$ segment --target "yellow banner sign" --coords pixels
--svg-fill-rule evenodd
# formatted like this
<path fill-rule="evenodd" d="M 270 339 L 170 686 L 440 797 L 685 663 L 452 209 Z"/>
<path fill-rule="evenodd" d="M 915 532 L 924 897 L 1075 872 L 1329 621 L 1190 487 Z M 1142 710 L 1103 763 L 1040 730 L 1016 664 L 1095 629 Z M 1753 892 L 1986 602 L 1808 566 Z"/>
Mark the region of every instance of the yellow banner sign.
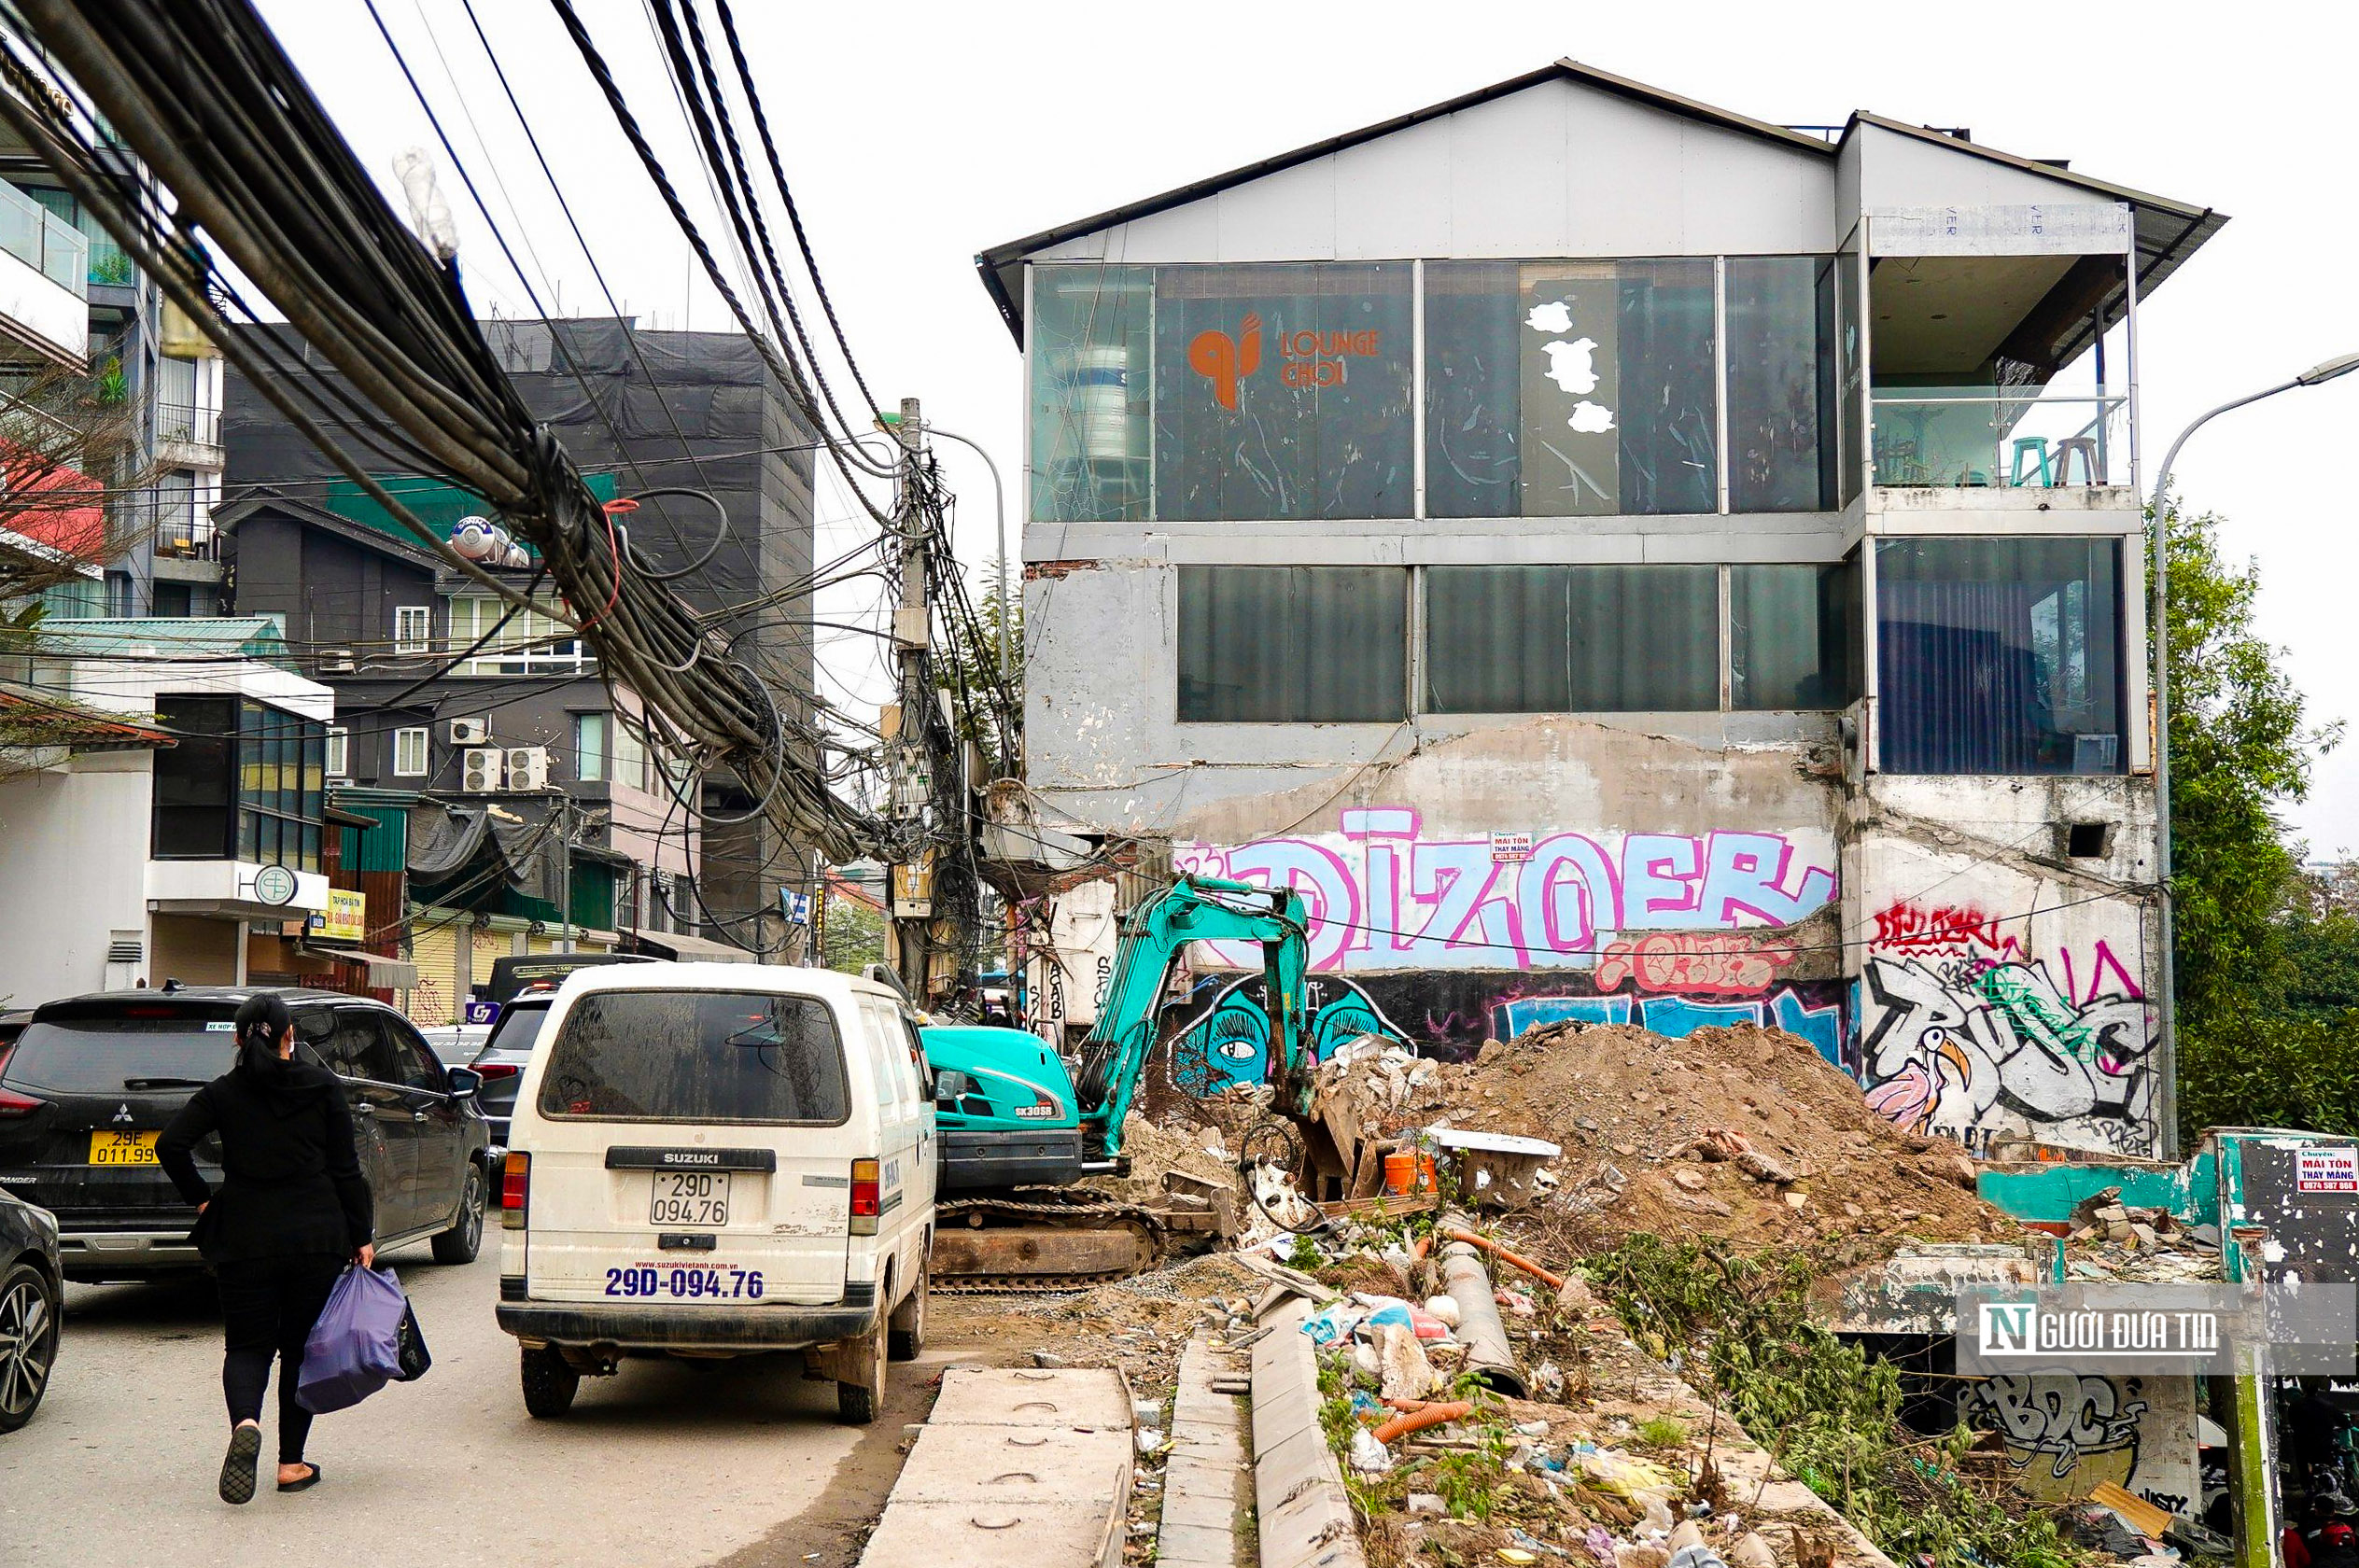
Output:
<path fill-rule="evenodd" d="M 358 943 L 364 939 L 367 931 L 366 894 L 357 890 L 330 889 L 328 893 L 328 906 L 326 911 L 309 916 L 306 922 L 308 935 L 323 940 Z"/>

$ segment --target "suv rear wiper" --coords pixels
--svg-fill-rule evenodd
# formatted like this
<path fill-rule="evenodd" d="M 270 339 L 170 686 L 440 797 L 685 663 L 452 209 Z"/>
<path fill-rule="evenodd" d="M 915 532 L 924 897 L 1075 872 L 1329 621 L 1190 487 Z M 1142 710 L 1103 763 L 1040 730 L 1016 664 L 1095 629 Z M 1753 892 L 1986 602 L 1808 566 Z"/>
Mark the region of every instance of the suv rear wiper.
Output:
<path fill-rule="evenodd" d="M 181 1077 L 135 1077 L 123 1079 L 122 1085 L 127 1090 L 138 1090 L 166 1088 L 190 1088 L 204 1087 L 208 1081 Z"/>

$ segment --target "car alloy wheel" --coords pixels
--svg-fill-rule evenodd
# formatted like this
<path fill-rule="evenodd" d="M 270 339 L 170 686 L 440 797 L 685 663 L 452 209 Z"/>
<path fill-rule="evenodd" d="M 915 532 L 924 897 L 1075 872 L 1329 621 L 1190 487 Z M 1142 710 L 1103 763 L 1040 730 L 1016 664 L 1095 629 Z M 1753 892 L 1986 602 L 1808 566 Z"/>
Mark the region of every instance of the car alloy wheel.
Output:
<path fill-rule="evenodd" d="M 57 1351 L 59 1320 L 53 1289 L 31 1266 L 21 1266 L 0 1280 L 0 1431 L 13 1431 L 30 1420 L 43 1394 Z"/>

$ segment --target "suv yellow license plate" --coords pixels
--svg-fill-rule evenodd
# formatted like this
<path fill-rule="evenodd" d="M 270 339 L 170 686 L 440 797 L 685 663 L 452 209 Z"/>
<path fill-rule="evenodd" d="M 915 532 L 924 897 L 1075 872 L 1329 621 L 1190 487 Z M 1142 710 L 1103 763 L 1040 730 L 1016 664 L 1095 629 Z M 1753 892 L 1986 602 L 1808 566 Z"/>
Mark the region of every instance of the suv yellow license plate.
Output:
<path fill-rule="evenodd" d="M 150 1131 L 93 1131 L 91 1135 L 89 1163 L 93 1166 L 154 1166 L 158 1164 L 156 1150 L 159 1132 Z"/>
<path fill-rule="evenodd" d="M 719 1227 L 727 1225 L 732 1176 L 728 1171 L 658 1171 L 653 1173 L 649 1224 L 658 1226 Z"/>

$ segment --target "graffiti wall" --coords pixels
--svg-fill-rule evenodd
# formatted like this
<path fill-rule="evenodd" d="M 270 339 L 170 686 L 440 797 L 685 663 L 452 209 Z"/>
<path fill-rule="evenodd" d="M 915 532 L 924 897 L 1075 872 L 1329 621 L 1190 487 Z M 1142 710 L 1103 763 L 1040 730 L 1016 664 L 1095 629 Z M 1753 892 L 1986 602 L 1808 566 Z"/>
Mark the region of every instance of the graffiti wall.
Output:
<path fill-rule="evenodd" d="M 1234 847 L 1187 842 L 1173 846 L 1174 869 L 1258 884 L 1291 886 L 1303 896 L 1311 917 L 1310 959 L 1313 971 L 1355 974 L 1390 970 L 1592 971 L 1623 932 L 1723 932 L 1796 925 L 1830 903 L 1836 894 L 1834 843 L 1825 831 L 1588 833 L 1529 830 L 1469 835 L 1425 832 L 1417 808 L 1395 805 L 1341 809 L 1335 832 L 1264 839 Z M 1224 968 L 1258 968 L 1259 955 L 1239 945 L 1205 944 Z M 1676 955 L 1634 952 L 1628 963 L 1674 964 Z M 1698 970 L 1722 961 L 1699 952 Z"/>
<path fill-rule="evenodd" d="M 2099 1483 L 2110 1482 L 2169 1512 L 2193 1515 L 2200 1505 L 2194 1379 L 2044 1374 L 1995 1376 L 1969 1386 L 1960 1402 L 1960 1413 L 1971 1425 L 1999 1432 L 2015 1485 L 2033 1496 L 2051 1503 L 2084 1497 Z"/>
<path fill-rule="evenodd" d="M 2155 1147 L 2152 1021 L 2143 986 L 2136 906 L 2124 931 L 2117 907 L 2097 904 L 2105 920 L 2071 922 L 1996 910 L 1961 900 L 1955 903 L 1895 903 L 1875 911 L 1859 981 L 1860 1076 L 1871 1106 L 1907 1129 L 1953 1137 L 1980 1151 L 2002 1138 L 2041 1145 L 2144 1155 Z"/>
<path fill-rule="evenodd" d="M 1774 1024 L 1811 1039 L 1831 1061 L 1841 1061 L 1845 1016 L 1832 904 L 1837 891 L 1833 838 L 1825 829 L 1674 833 L 1435 832 L 1416 807 L 1386 805 L 1340 809 L 1329 831 L 1223 846 L 1201 842 L 1174 845 L 1174 869 L 1298 890 L 1309 911 L 1314 1038 L 1329 1044 L 1375 1027 L 1446 1055 L 1560 1020 L 1636 1024 L 1675 1038 L 1714 1025 Z M 1260 1011 L 1257 949 L 1201 943 L 1190 961 L 1221 973 L 1193 994 L 1172 1054 L 1174 1077 L 1189 1087 L 1258 1078 L 1267 1062 L 1267 1023 Z"/>
<path fill-rule="evenodd" d="M 1592 974 L 1538 978 L 1510 972 L 1458 972 L 1430 975 L 1392 972 L 1351 977 L 1320 974 L 1309 984 L 1313 1049 L 1322 1052 L 1362 1032 L 1381 1032 L 1411 1043 L 1426 1055 L 1468 1057 L 1488 1040 L 1510 1040 L 1538 1025 L 1566 1020 L 1636 1025 L 1677 1039 L 1699 1028 L 1750 1024 L 1779 1028 L 1809 1040 L 1832 1064 L 1842 1065 L 1845 985 L 1831 980 L 1764 984 L 1755 994 L 1648 994 L 1630 974 L 1615 976 L 1622 990 L 1600 992 L 1609 972 L 1603 962 Z M 1199 1094 L 1218 1092 L 1232 1082 L 1261 1082 L 1270 1056 L 1260 975 L 1223 973 L 1199 978 L 1172 1038 L 1172 1078 L 1181 1087 Z"/>

